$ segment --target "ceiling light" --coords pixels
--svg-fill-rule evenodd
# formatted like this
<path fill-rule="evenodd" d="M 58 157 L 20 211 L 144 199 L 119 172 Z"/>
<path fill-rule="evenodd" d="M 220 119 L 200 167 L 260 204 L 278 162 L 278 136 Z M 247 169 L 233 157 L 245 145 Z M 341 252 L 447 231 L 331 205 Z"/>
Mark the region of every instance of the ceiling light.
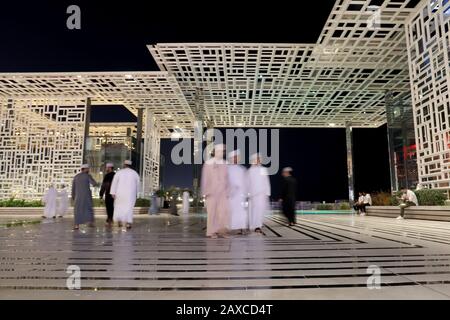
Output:
<path fill-rule="evenodd" d="M 336 127 L 336 124 L 334 123 L 329 123 L 329 126 L 332 127 Z"/>

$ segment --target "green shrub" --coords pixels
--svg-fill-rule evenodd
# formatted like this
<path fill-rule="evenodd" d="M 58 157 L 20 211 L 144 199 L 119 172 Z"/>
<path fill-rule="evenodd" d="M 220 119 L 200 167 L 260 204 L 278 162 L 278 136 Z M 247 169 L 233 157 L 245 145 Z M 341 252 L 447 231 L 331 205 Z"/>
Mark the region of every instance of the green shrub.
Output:
<path fill-rule="evenodd" d="M 401 191 L 397 191 L 391 196 L 390 205 L 393 206 L 399 206 L 401 202 L 400 199 L 402 198 L 403 194 Z"/>
<path fill-rule="evenodd" d="M 387 192 L 380 192 L 372 194 L 372 205 L 375 206 L 388 206 L 392 205 L 392 197 L 391 193 Z"/>
<path fill-rule="evenodd" d="M 316 208 L 316 210 L 325 211 L 333 210 L 334 208 L 333 204 L 318 204 Z"/>
<path fill-rule="evenodd" d="M 444 206 L 447 198 L 445 192 L 445 191 L 429 189 L 424 189 L 415 191 L 414 192 L 418 198 L 419 206 Z M 372 202 L 374 206 L 399 206 L 400 202 L 399 198 L 401 198 L 403 194 L 401 191 L 397 191 L 392 195 L 386 192 L 381 192 L 377 193 L 372 196 Z"/>
<path fill-rule="evenodd" d="M 150 207 L 150 200 L 146 199 L 145 199 L 140 198 L 136 200 L 135 208 L 136 207 Z"/>
<path fill-rule="evenodd" d="M 164 198 L 166 194 L 167 193 L 163 190 L 160 190 L 156 191 L 156 193 L 157 197 Z"/>
<path fill-rule="evenodd" d="M 418 199 L 419 205 L 422 206 L 444 206 L 447 199 L 445 191 L 441 190 L 425 189 L 421 189 L 423 190 L 414 191 Z"/>
<path fill-rule="evenodd" d="M 7 200 L 0 200 L 0 207 L 42 207 L 45 205 L 39 200 L 40 201 L 32 200 L 27 200 L 11 198 Z"/>
<path fill-rule="evenodd" d="M 340 203 L 339 208 L 339 210 L 350 210 L 351 208 L 349 203 L 345 202 L 344 203 Z"/>
<path fill-rule="evenodd" d="M 105 205 L 104 200 L 97 198 L 93 198 L 93 206 L 96 207 L 105 207 Z"/>

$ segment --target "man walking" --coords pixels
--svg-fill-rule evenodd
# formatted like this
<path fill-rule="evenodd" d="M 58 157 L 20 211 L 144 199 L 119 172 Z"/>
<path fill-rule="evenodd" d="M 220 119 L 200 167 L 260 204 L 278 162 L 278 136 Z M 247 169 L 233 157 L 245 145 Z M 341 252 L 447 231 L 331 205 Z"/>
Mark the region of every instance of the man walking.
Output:
<path fill-rule="evenodd" d="M 261 158 L 259 154 L 252 155 L 250 160 L 252 165 L 248 171 L 248 181 L 249 203 L 249 228 L 257 233 L 263 234 L 262 229 L 264 217 L 268 210 L 270 209 L 269 198 L 271 191 L 269 176 L 266 168 L 261 165 Z"/>
<path fill-rule="evenodd" d="M 131 168 L 132 162 L 129 160 L 125 160 L 123 169 L 116 173 L 113 179 L 110 191 L 111 196 L 114 198 L 114 221 L 118 222 L 119 227 L 122 227 L 125 222 L 126 224 L 126 228 L 131 229 L 133 221 L 133 211 L 136 201 L 138 195 L 140 180 L 139 176 L 136 171 Z"/>
<path fill-rule="evenodd" d="M 228 193 L 228 174 L 226 162 L 224 159 L 225 146 L 222 144 L 214 146 L 214 157 L 206 162 L 202 168 L 201 185 L 202 194 L 206 197 L 207 219 L 207 236 L 215 239 L 219 237 L 219 235 L 225 238 L 229 238 L 227 234 L 229 227 Z"/>
<path fill-rule="evenodd" d="M 297 193 L 297 183 L 296 179 L 292 175 L 292 168 L 288 167 L 282 170 L 282 174 L 283 178 L 282 182 L 281 191 L 282 210 L 284 214 L 288 220 L 289 226 L 294 226 L 296 223 L 296 219 L 295 208 Z"/>
<path fill-rule="evenodd" d="M 106 223 L 107 227 L 111 227 L 113 222 L 114 204 L 114 198 L 111 196 L 110 191 L 113 179 L 115 174 L 114 169 L 114 165 L 111 163 L 107 163 L 106 166 L 106 171 L 100 191 L 100 198 L 103 199 L 103 196 L 104 197 L 107 214 L 107 218 Z"/>
<path fill-rule="evenodd" d="M 99 185 L 96 182 L 89 173 L 89 164 L 83 164 L 81 168 L 81 172 L 74 177 L 72 184 L 72 200 L 74 203 L 74 230 L 78 230 L 80 224 L 84 224 L 88 223 L 92 228 L 94 225 L 94 220 L 93 203 L 91 190 L 89 185 L 95 186 Z"/>
<path fill-rule="evenodd" d="M 240 154 L 238 150 L 229 153 L 228 179 L 229 187 L 229 201 L 231 220 L 231 230 L 238 230 L 241 235 L 248 229 L 248 215 L 245 203 L 246 203 L 248 193 L 247 180 L 247 169 L 243 166 L 239 164 L 239 158 Z"/>
<path fill-rule="evenodd" d="M 56 218 L 57 210 L 57 196 L 58 194 L 56 189 L 53 184 L 51 185 L 50 185 L 48 190 L 45 195 L 43 199 L 43 202 L 45 205 L 43 218 Z"/>

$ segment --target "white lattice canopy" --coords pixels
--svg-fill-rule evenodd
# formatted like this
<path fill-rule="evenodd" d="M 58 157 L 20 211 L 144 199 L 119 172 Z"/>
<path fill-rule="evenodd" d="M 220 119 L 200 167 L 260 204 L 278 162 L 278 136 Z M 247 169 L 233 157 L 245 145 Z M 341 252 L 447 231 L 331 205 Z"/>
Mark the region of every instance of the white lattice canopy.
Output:
<path fill-rule="evenodd" d="M 123 105 L 135 113 L 137 108 L 149 109 L 160 126 L 162 136 L 170 136 L 176 126 L 182 127 L 189 131 L 191 130 L 194 116 L 174 76 L 170 75 L 166 72 L 107 72 L 99 73 L 24 73 L 0 74 L 0 98 L 11 99 L 18 101 L 34 101 L 42 100 L 75 101 L 90 98 L 92 104 L 112 104 Z"/>
<path fill-rule="evenodd" d="M 313 127 L 344 126 L 346 122 L 351 122 L 353 126 L 366 127 L 378 127 L 385 122 L 385 91 L 394 91 L 394 96 L 401 92 L 409 91 L 409 84 L 404 24 L 412 12 L 417 1 L 383 1 L 378 7 L 371 6 L 371 1 L 338 0 L 335 5 L 316 44 L 259 44 L 225 43 L 168 43 L 149 46 L 149 50 L 161 69 L 175 76 L 190 105 L 204 113 L 205 117 L 213 126 L 288 127 Z M 199 105 L 199 91 L 201 95 Z"/>

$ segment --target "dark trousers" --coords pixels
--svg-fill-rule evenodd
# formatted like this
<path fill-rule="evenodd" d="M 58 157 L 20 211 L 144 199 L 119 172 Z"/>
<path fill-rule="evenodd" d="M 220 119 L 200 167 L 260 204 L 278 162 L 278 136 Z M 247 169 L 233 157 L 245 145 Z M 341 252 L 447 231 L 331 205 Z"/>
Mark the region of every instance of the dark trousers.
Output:
<path fill-rule="evenodd" d="M 407 202 L 400 204 L 400 216 L 403 217 L 404 217 L 405 209 L 412 206 L 416 206 L 415 203 L 409 201 L 405 201 Z"/>
<path fill-rule="evenodd" d="M 105 198 L 105 203 L 107 214 L 107 222 L 113 222 L 114 204 L 114 198 L 110 195 L 106 195 Z"/>
<path fill-rule="evenodd" d="M 355 211 L 359 211 L 363 213 L 366 213 L 366 207 L 371 205 L 367 204 L 356 204 L 354 205 L 354 209 Z"/>
<path fill-rule="evenodd" d="M 295 201 L 289 200 L 283 200 L 282 207 L 283 213 L 286 217 L 288 219 L 289 223 L 296 223 L 295 205 Z"/>

